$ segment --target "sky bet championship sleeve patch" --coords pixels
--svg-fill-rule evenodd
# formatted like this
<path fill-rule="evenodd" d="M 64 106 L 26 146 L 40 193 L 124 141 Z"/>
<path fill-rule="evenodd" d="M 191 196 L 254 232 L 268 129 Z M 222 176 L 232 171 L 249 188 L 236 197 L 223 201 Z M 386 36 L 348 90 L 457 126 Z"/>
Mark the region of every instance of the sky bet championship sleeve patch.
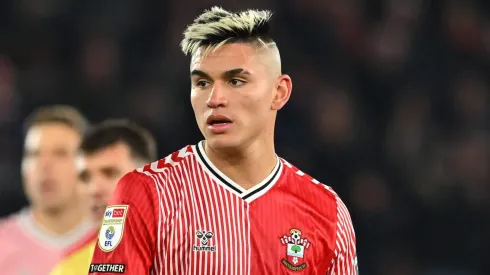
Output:
<path fill-rule="evenodd" d="M 98 240 L 98 245 L 101 250 L 105 252 L 109 252 L 114 250 L 119 244 L 123 236 L 124 230 L 124 226 L 129 206 L 127 205 L 114 205 L 106 208 L 106 209 L 102 223 L 99 233 Z"/>
<path fill-rule="evenodd" d="M 123 274 L 125 271 L 125 265 L 123 264 L 91 264 L 90 266 L 89 273 L 118 273 Z"/>

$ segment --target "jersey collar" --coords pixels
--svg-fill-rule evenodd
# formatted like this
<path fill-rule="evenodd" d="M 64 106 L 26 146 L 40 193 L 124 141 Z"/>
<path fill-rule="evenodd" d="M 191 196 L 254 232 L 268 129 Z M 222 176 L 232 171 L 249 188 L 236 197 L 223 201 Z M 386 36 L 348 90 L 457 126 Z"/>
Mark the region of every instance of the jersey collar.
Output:
<path fill-rule="evenodd" d="M 204 141 L 200 141 L 195 147 L 194 145 L 197 159 L 203 167 L 214 180 L 219 184 L 226 188 L 226 189 L 240 197 L 245 201 L 250 202 L 263 195 L 277 182 L 281 175 L 283 167 L 281 160 L 276 156 L 277 161 L 275 166 L 271 173 L 263 180 L 259 183 L 253 187 L 247 190 L 243 188 L 238 184 L 231 179 L 218 169 L 209 159 L 205 151 L 204 146 Z"/>

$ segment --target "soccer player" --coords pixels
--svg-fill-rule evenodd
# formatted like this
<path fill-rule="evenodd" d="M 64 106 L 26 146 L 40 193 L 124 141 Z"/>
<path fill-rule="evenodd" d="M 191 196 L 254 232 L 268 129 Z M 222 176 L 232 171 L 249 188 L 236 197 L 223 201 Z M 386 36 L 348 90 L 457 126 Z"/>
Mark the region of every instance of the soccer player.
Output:
<path fill-rule="evenodd" d="M 59 259 L 62 251 L 76 242 L 93 229 L 93 224 L 86 218 L 87 214 L 86 207 L 77 189 L 78 175 L 76 167 L 77 159 L 77 153 L 81 138 L 88 126 L 88 122 L 79 111 L 72 107 L 59 105 L 43 107 L 33 112 L 26 120 L 25 125 L 26 135 L 24 145 L 24 153 L 22 163 L 22 174 L 25 194 L 29 202 L 29 207 L 0 221 L 0 274 L 18 274 L 47 275 Z"/>
<path fill-rule="evenodd" d="M 347 208 L 335 192 L 276 155 L 274 147 L 274 127 L 277 113 L 288 101 L 292 88 L 291 77 L 282 73 L 279 51 L 268 31 L 271 13 L 267 11 L 248 10 L 236 13 L 214 7 L 200 15 L 186 30 L 181 45 L 184 53 L 190 54 L 191 101 L 198 125 L 205 139 L 197 144 L 188 146 L 160 160 L 144 166 L 124 176 L 119 182 L 102 223 L 90 270 L 91 274 L 291 274 L 325 274 L 348 275 L 357 273 L 356 242 L 352 223 Z"/>
<path fill-rule="evenodd" d="M 115 120 L 111 119 L 103 122 L 91 129 L 83 138 L 80 148 L 82 155 L 82 163 L 79 174 L 82 187 L 86 192 L 92 220 L 99 225 L 111 196 L 120 178 L 125 174 L 145 164 L 157 159 L 157 151 L 155 139 L 149 132 L 135 123 L 127 120 Z M 94 232 L 67 250 L 61 262 L 56 266 L 51 275 L 87 275 L 98 233 Z"/>

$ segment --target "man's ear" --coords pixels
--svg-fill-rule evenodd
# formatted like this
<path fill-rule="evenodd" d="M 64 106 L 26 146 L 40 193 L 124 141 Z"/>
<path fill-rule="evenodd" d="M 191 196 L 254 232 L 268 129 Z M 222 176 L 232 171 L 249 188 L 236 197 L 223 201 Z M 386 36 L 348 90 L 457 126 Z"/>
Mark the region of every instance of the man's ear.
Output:
<path fill-rule="evenodd" d="M 286 104 L 290 97 L 292 90 L 292 81 L 291 79 L 288 75 L 284 74 L 280 76 L 279 76 L 276 82 L 275 90 L 275 94 L 272 102 L 271 109 L 274 110 L 279 110 Z"/>

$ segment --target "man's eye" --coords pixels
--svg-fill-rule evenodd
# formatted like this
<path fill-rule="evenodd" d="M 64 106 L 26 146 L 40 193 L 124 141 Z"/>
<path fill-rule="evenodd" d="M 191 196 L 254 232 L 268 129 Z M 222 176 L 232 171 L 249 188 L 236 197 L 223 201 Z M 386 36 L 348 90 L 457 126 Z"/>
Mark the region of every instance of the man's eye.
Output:
<path fill-rule="evenodd" d="M 85 170 L 83 171 L 79 174 L 79 178 L 81 182 L 86 183 L 88 183 L 90 180 L 90 176 L 91 178 L 90 173 Z"/>
<path fill-rule="evenodd" d="M 232 79 L 228 82 L 233 86 L 241 86 L 245 84 L 246 82 L 242 80 L 238 79 Z"/>
<path fill-rule="evenodd" d="M 118 170 L 114 169 L 106 169 L 102 171 L 105 177 L 105 178 L 112 179 L 118 179 L 122 177 Z"/>
<path fill-rule="evenodd" d="M 197 82 L 196 85 L 197 87 L 201 88 L 205 88 L 209 86 L 211 84 L 207 81 L 201 80 Z"/>

